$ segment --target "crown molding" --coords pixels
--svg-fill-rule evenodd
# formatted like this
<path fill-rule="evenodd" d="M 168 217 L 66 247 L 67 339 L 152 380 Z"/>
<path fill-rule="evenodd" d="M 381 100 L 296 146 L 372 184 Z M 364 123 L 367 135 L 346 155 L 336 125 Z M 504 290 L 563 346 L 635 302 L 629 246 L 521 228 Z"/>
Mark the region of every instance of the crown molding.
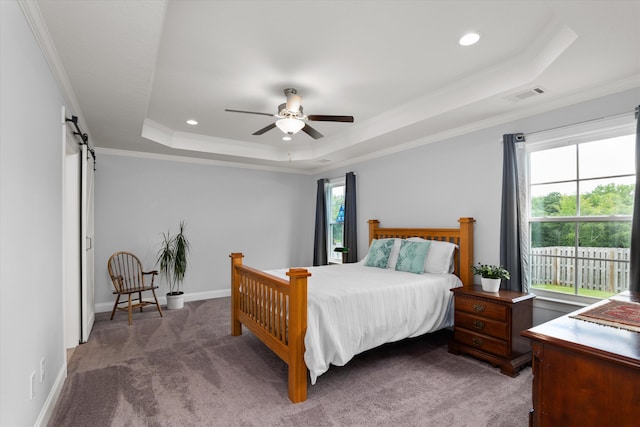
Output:
<path fill-rule="evenodd" d="M 96 147 L 96 153 L 102 155 L 108 155 L 147 159 L 168 161 L 224 167 L 257 170 L 271 172 L 285 173 L 301 175 L 312 175 L 312 171 L 298 169 L 270 166 L 236 162 L 225 161 L 192 157 L 145 152 L 127 150 L 104 148 Z"/>

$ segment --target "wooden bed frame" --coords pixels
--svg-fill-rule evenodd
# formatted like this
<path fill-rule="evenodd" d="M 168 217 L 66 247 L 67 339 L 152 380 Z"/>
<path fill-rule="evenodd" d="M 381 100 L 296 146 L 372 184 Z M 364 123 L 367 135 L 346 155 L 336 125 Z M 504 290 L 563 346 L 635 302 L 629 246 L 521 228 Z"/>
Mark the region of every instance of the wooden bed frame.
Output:
<path fill-rule="evenodd" d="M 237 336 L 242 334 L 242 324 L 254 334 L 288 365 L 288 394 L 291 401 L 295 403 L 306 400 L 308 374 L 304 359 L 304 341 L 307 325 L 307 278 L 312 275 L 305 268 L 291 268 L 286 274 L 290 277 L 288 281 L 242 264 L 243 253 L 231 253 L 231 335 Z M 369 220 L 369 244 L 374 239 L 420 237 L 425 239 L 451 242 L 459 246 L 454 256 L 454 273 L 459 276 L 465 287 L 473 285 L 473 276 L 471 268 L 473 262 L 473 218 L 459 218 L 460 228 L 379 228 L 379 220 Z"/>

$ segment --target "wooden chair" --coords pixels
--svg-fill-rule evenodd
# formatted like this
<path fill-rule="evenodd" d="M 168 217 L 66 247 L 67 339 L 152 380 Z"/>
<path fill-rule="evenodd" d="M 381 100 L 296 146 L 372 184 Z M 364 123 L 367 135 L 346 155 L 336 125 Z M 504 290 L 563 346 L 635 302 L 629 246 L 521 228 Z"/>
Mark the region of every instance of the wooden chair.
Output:
<path fill-rule="evenodd" d="M 108 265 L 108 270 L 115 289 L 113 293 L 117 295 L 111 316 L 111 320 L 113 319 L 116 309 L 128 311 L 128 319 L 129 327 L 132 323 L 132 312 L 134 308 L 139 308 L 141 313 L 146 305 L 156 305 L 161 317 L 164 316 L 154 290 L 159 287 L 153 283 L 158 271 L 143 272 L 142 268 L 142 264 L 136 256 L 130 253 L 121 251 L 115 253 L 109 258 Z M 146 291 L 151 291 L 153 295 L 154 301 L 144 301 L 141 293 Z M 148 286 L 144 280 L 146 275 L 151 275 L 151 282 Z M 128 296 L 127 301 L 120 301 L 120 297 L 124 295 Z M 137 300 L 134 296 L 132 300 L 132 294 L 137 294 Z M 119 304 L 126 304 L 126 306 L 119 306 Z"/>

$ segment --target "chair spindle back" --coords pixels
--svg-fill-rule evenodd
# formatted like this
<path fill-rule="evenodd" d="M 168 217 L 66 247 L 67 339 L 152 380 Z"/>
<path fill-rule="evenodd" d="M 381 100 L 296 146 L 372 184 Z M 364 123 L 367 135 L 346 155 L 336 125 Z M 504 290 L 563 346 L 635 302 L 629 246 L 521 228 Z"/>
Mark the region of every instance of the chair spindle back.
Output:
<path fill-rule="evenodd" d="M 108 264 L 108 270 L 117 292 L 123 293 L 137 289 L 142 288 L 144 285 L 142 273 L 142 265 L 139 259 L 133 254 L 126 252 L 117 252 L 110 257 Z"/>

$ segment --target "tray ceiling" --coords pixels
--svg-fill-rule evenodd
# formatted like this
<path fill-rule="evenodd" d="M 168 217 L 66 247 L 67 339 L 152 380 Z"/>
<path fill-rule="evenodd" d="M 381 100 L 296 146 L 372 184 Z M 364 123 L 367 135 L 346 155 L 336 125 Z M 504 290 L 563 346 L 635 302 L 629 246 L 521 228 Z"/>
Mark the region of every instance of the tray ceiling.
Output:
<path fill-rule="evenodd" d="M 159 1 L 81 1 L 41 0 L 21 3 L 66 94 L 89 133 L 93 145 L 102 149 L 174 155 L 309 173 L 392 152 L 640 85 L 640 1 Z M 316 141 L 300 131 L 288 142 L 277 128 L 257 137 L 251 134 L 275 121 L 272 117 L 224 112 L 225 108 L 273 113 L 284 100 L 284 88 L 297 88 L 306 114 L 354 115 L 355 123 L 308 122 L 325 137 Z M 482 36 L 474 46 L 460 47 L 457 39 L 470 30 Z M 188 119 L 198 120 L 198 126 L 186 125 Z"/>

